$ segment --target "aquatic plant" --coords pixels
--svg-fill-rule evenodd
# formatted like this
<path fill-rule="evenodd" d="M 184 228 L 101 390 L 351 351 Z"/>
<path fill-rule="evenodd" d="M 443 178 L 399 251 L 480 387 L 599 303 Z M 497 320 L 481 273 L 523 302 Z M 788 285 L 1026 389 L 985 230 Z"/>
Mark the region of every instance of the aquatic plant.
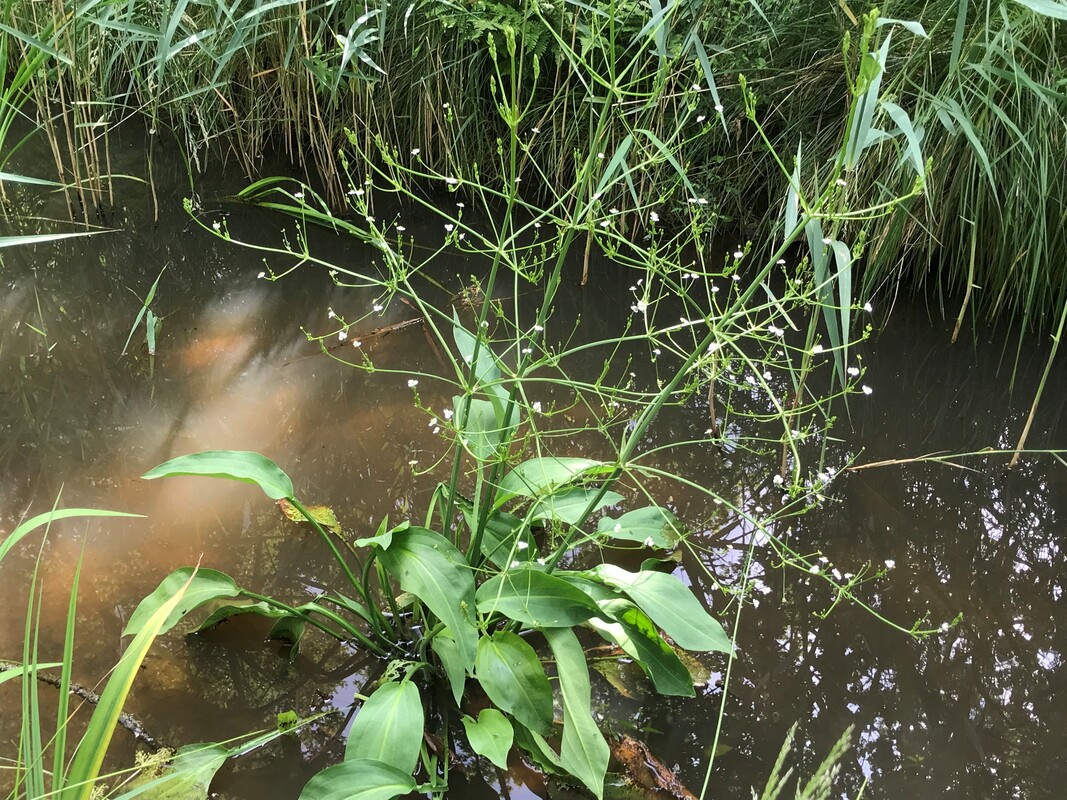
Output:
<path fill-rule="evenodd" d="M 373 535 L 346 535 L 331 508 L 312 506 L 278 465 L 258 453 L 218 450 L 179 456 L 148 471 L 143 477 L 206 476 L 255 484 L 291 518 L 311 525 L 336 562 L 339 583 L 297 604 L 267 596 L 217 571 L 184 567 L 167 576 L 130 618 L 126 633 L 137 634 L 176 587 L 191 582 L 181 612 L 167 620 L 166 629 L 197 607 L 211 604 L 200 631 L 241 613 L 270 619 L 272 636 L 297 644 L 310 628 L 382 657 L 382 677 L 364 697 L 349 736 L 345 761 L 320 772 L 303 790 L 305 800 L 443 790 L 449 758 L 423 738 L 427 726 L 447 746 L 461 726 L 472 750 L 500 766 L 514 746 L 548 770 L 565 773 L 601 798 L 609 748 L 590 706 L 589 666 L 576 629 L 587 628 L 639 665 L 660 694 L 690 696 L 695 692 L 680 650 L 733 653 L 730 637 L 661 554 L 679 546 L 699 550 L 661 492 L 670 480 L 721 503 L 731 502 L 697 477 L 662 469 L 653 459 L 659 451 L 721 445 L 782 452 L 780 472 L 767 489 L 788 494 L 767 515 L 797 513 L 815 498 L 803 445 L 830 424 L 829 399 L 862 390 L 849 356 L 852 316 L 864 308 L 852 292 L 852 269 L 863 248 L 840 241 L 848 222 L 885 215 L 888 207 L 850 208 L 842 176 L 864 160 L 889 37 L 875 12 L 865 18 L 849 100 L 847 127 L 835 165 L 810 192 L 804 163 L 784 170 L 786 210 L 769 258 L 751 264 L 747 246 L 729 250 L 722 262 L 711 253 L 711 220 L 679 157 L 682 122 L 665 138 L 627 123 L 631 107 L 664 103 L 688 67 L 684 59 L 646 60 L 645 44 L 657 45 L 662 14 L 604 63 L 591 61 L 583 47 L 551 33 L 575 78 L 596 85 L 602 100 L 581 110 L 593 145 L 565 159 L 573 181 L 559 192 L 551 165 L 528 149 L 532 125 L 523 74 L 540 70 L 514 27 L 487 33 L 496 112 L 507 127 L 489 166 L 452 160 L 445 171 L 383 140 L 369 153 L 356 132 L 340 157 L 352 215 L 335 216 L 326 197 L 288 179 L 264 178 L 243 191 L 243 199 L 286 213 L 295 226 L 280 245 L 234 238 L 226 223 L 193 215 L 205 231 L 266 254 L 263 278 L 277 279 L 306 264 L 321 264 L 340 285 L 374 298 L 356 314 L 329 312 L 331 331 L 312 336 L 333 359 L 405 384 L 442 442 L 441 480 L 423 514 L 381 524 Z M 618 332 L 592 340 L 556 315 L 556 301 L 578 269 L 583 283 L 599 280 L 587 256 L 597 246 L 632 277 L 630 316 Z M 417 372 L 376 364 L 364 344 L 364 324 L 398 301 L 413 309 L 443 369 Z M 378 195 L 395 194 L 441 220 L 444 241 L 425 255 L 398 220 L 379 220 Z M 635 189 L 643 173 L 662 167 L 688 193 L 685 224 L 669 233 L 661 224 L 662 206 Z M 703 437 L 654 445 L 649 437 L 665 408 L 705 407 L 711 426 Z M 368 264 L 324 262 L 310 245 L 309 224 L 326 225 L 368 244 Z M 445 248 L 469 254 L 480 275 L 452 298 L 432 266 Z M 750 124 L 761 131 L 756 94 L 742 79 L 742 100 Z M 612 21 L 591 11 L 587 21 L 602 40 L 615 41 Z M 784 560 L 808 571 L 813 560 L 775 540 Z M 817 394 L 809 377 L 820 363 L 832 370 L 828 388 Z M 619 547 L 646 556 L 636 571 L 617 565 Z M 561 729 L 555 728 L 550 665 L 564 712 Z M 463 701 L 477 692 L 489 703 L 475 718 Z M 786 257 L 803 240 L 811 256 L 791 265 Z M 566 410 L 585 417 L 577 430 L 560 424 Z M 434 198 L 410 190 L 414 184 L 439 186 Z M 451 396 L 445 408 L 436 407 L 437 386 Z M 445 109 L 457 130 L 468 121 Z"/>
<path fill-rule="evenodd" d="M 70 589 L 61 660 L 52 662 L 42 661 L 40 613 L 45 590 L 38 571 L 44 547 L 43 540 L 30 581 L 20 661 L 0 659 L 0 684 L 18 680 L 21 685 L 21 726 L 16 759 L 0 758 L 0 770 L 9 800 L 88 800 L 105 796 L 119 800 L 136 797 L 206 797 L 210 780 L 227 759 L 240 756 L 311 720 L 290 720 L 275 730 L 234 742 L 185 745 L 174 750 L 160 749 L 127 769 L 103 773 L 104 760 L 115 732 L 121 725 L 145 734 L 122 710 L 150 647 L 179 609 L 196 578 L 174 587 L 142 622 L 98 695 L 74 683 L 75 634 L 82 564 L 76 565 Z M 24 521 L 0 541 L 0 563 L 30 535 L 43 528 L 46 540 L 52 524 L 66 519 L 140 517 L 129 513 L 86 508 L 54 509 Z M 70 705 L 75 695 L 94 706 L 84 730 L 77 742 L 70 739 L 72 722 L 78 710 Z M 55 686 L 57 701 L 54 721 L 46 720 L 38 685 L 49 682 Z M 58 678 L 45 671 L 60 669 Z"/>

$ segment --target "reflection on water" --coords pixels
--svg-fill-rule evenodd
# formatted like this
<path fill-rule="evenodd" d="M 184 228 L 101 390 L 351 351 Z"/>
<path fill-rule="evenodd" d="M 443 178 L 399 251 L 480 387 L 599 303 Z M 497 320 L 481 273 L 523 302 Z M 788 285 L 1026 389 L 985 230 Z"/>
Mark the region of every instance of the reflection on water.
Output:
<path fill-rule="evenodd" d="M 92 686 L 122 652 L 119 632 L 135 604 L 172 568 L 201 561 L 262 592 L 295 599 L 334 580 L 334 567 L 316 539 L 286 523 L 254 489 L 196 478 L 143 483 L 135 476 L 172 455 L 210 448 L 257 449 L 286 467 L 307 499 L 332 504 L 347 529 L 363 531 L 422 506 L 436 476 L 413 471 L 429 467 L 441 448 L 405 386 L 404 371 L 434 371 L 438 363 L 418 326 L 361 341 L 384 372 L 366 375 L 331 361 L 302 332 L 329 333 L 328 308 L 357 317 L 376 302 L 369 293 L 338 289 L 322 273 L 302 272 L 276 285 L 257 279 L 262 261 L 189 228 L 176 200 L 163 206 L 159 227 L 151 224 L 150 205 L 137 199 L 118 216 L 117 232 L 85 241 L 5 251 L 0 302 L 1 459 L 0 524 L 5 530 L 55 502 L 135 511 L 145 519 L 56 524 L 45 550 L 44 652 L 59 648 L 73 568 L 84 552 L 76 680 Z M 748 574 L 756 582 L 755 605 L 744 610 L 711 796 L 739 798 L 766 779 L 788 727 L 799 719 L 803 771 L 811 771 L 845 727 L 856 726 L 855 747 L 840 788 L 853 796 L 868 778 L 867 797 L 1051 797 L 1067 775 L 1058 758 L 1066 743 L 1063 664 L 1067 635 L 1056 625 L 1065 579 L 1060 547 L 1067 473 L 1050 459 L 1030 459 L 1008 474 L 1002 458 L 965 461 L 966 470 L 934 462 L 837 473 L 824 507 L 774 529 L 799 552 L 826 554 L 826 573 L 847 576 L 890 563 L 893 569 L 855 590 L 873 611 L 907 628 L 920 619 L 935 628 L 963 613 L 960 625 L 915 642 L 848 602 L 834 606 L 834 589 L 825 579 L 783 570 L 759 538 Z M 292 664 L 252 620 L 198 638 L 166 637 L 152 652 L 129 707 L 158 738 L 175 744 L 223 737 L 270 725 L 278 711 L 347 707 L 374 666 L 346 648 L 312 637 Z M 865 355 L 875 393 L 850 405 L 851 432 L 829 445 L 830 462 L 838 467 L 936 452 L 1012 446 L 1021 425 L 1027 389 L 1012 403 L 996 345 L 947 347 L 947 334 L 903 310 Z M 696 702 L 620 696 L 596 678 L 598 708 L 622 730 L 634 731 L 693 788 L 702 784 L 725 662 L 708 658 L 712 677 Z M 342 754 L 343 720 L 236 762 L 217 782 L 232 797 L 295 797 L 308 776 Z M 684 473 L 752 512 L 774 504 L 773 462 L 753 454 L 690 449 L 663 452 L 659 465 Z M 683 486 L 662 484 L 663 499 L 700 533 L 700 556 L 716 579 L 728 585 L 742 581 L 746 546 L 758 535 L 748 523 Z M 560 318 L 581 314 L 585 325 L 611 324 L 630 304 L 624 287 L 606 285 L 592 293 L 568 292 Z M 166 263 L 153 310 L 164 319 L 155 359 L 139 344 L 119 357 L 142 296 Z M 650 448 L 707 428 L 706 407 L 674 408 L 647 436 Z M 21 605 L 36 551 L 29 545 L 0 567 L 0 599 Z M 1064 386 L 1051 385 L 1030 444 L 1056 447 Z M 234 233 L 272 237 L 279 220 L 217 201 Z M 690 563 L 689 578 L 730 626 L 734 609 L 707 575 Z M 0 616 L 0 657 L 14 657 L 21 646 L 22 614 Z M 16 738 L 17 692 L 0 686 L 0 742 Z M 320 235 L 319 252 L 338 260 L 367 259 L 359 248 Z M 499 775 L 479 776 L 472 762 L 465 792 L 497 795 Z M 1038 353 L 1021 364 L 1016 385 L 1030 387 L 1042 365 Z M 534 779 L 515 776 L 514 797 L 545 792 Z M 422 401 L 443 409 L 448 394 L 422 382 Z M 396 303 L 374 325 L 400 322 L 413 312 Z M 572 448 L 589 452 L 597 441 L 575 437 Z M 28 197 L 45 214 L 51 200 Z M 756 394 L 734 400 L 758 405 Z M 450 269 L 467 276 L 470 263 Z"/>

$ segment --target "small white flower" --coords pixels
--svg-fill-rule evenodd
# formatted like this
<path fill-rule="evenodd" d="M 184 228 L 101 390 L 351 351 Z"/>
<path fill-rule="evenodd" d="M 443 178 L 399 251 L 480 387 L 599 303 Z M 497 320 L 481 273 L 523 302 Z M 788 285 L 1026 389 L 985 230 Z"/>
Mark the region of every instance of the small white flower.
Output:
<path fill-rule="evenodd" d="M 358 192 L 359 191 L 354 188 L 350 188 L 347 193 L 348 196 L 356 196 Z"/>
<path fill-rule="evenodd" d="M 353 340 L 352 343 L 353 347 L 357 348 L 361 348 L 362 342 L 359 340 Z"/>
<path fill-rule="evenodd" d="M 531 408 L 534 413 L 542 413 L 542 403 L 539 401 L 535 401 L 531 404 Z"/>
<path fill-rule="evenodd" d="M 643 543 L 645 547 L 651 548 L 655 546 L 655 540 L 650 536 L 645 539 Z"/>
<path fill-rule="evenodd" d="M 617 534 L 621 532 L 622 531 L 622 527 L 620 523 L 616 523 L 613 528 L 613 533 Z"/>
<path fill-rule="evenodd" d="M 541 133 L 540 132 L 540 128 L 538 127 L 534 127 L 532 128 L 531 129 L 532 133 L 537 134 Z"/>
<path fill-rule="evenodd" d="M 808 571 L 812 574 L 819 574 L 821 570 L 819 564 L 812 564 Z"/>
<path fill-rule="evenodd" d="M 741 281 L 740 275 L 735 274 L 731 276 L 732 281 L 736 283 L 737 282 Z"/>
<path fill-rule="evenodd" d="M 777 486 L 780 486 L 784 484 L 784 477 L 780 474 L 775 474 L 772 480 L 773 484 Z"/>
<path fill-rule="evenodd" d="M 374 312 L 379 312 L 383 311 L 384 307 L 380 304 L 376 304 L 372 307 Z"/>
<path fill-rule="evenodd" d="M 597 152 L 597 159 L 602 160 L 605 158 L 605 154 L 603 152 L 599 152 L 598 154 Z"/>
<path fill-rule="evenodd" d="M 697 124 L 698 123 L 702 123 L 706 120 L 706 116 L 704 115 L 698 115 L 696 119 Z"/>
<path fill-rule="evenodd" d="M 397 232 L 402 232 L 406 231 L 406 227 L 402 225 L 398 225 L 396 228 Z"/>
<path fill-rule="evenodd" d="M 659 222 L 660 218 L 657 212 L 653 211 L 649 213 L 649 218 L 650 222 L 654 224 Z"/>
<path fill-rule="evenodd" d="M 525 347 L 521 349 L 521 353 L 525 355 L 527 354 L 531 354 L 533 352 L 531 347 Z"/>
<path fill-rule="evenodd" d="M 516 549 L 520 551 L 524 551 L 528 549 L 529 545 L 527 541 L 520 540 L 516 542 Z"/>
<path fill-rule="evenodd" d="M 734 251 L 733 255 L 734 259 L 740 260 L 739 259 L 743 258 L 744 254 L 740 249 Z"/>
<path fill-rule="evenodd" d="M 446 184 L 450 185 L 454 185 L 458 184 L 458 179 L 457 179 L 453 177 L 446 177 L 445 180 Z"/>
<path fill-rule="evenodd" d="M 445 408 L 442 413 L 443 418 L 446 420 L 452 420 L 454 413 L 451 408 Z"/>
<path fill-rule="evenodd" d="M 698 91 L 696 92 L 702 91 L 702 87 L 698 83 L 694 83 L 691 87 L 693 91 Z"/>
<path fill-rule="evenodd" d="M 940 627 L 940 631 L 944 633 L 947 633 L 950 629 L 950 625 L 946 620 Z"/>
<path fill-rule="evenodd" d="M 648 306 L 647 300 L 643 298 L 638 299 L 635 307 L 639 313 L 643 313 L 647 310 Z"/>
<path fill-rule="evenodd" d="M 508 566 L 512 569 L 517 569 L 521 567 L 522 566 L 521 562 L 516 560 L 517 561 L 512 561 L 510 565 Z"/>
<path fill-rule="evenodd" d="M 407 386 L 410 388 L 415 388 L 418 384 L 418 380 L 416 379 L 409 379 L 407 382 Z"/>
<path fill-rule="evenodd" d="M 784 329 L 778 327 L 773 324 L 769 324 L 767 329 L 771 334 L 777 337 L 781 337 L 784 336 Z"/>
<path fill-rule="evenodd" d="M 374 216 L 367 215 L 365 218 L 366 222 L 373 224 L 376 220 Z"/>
<path fill-rule="evenodd" d="M 724 108 L 722 104 L 715 104 L 714 109 L 717 113 L 722 114 L 724 110 Z"/>
<path fill-rule="evenodd" d="M 329 320 L 330 319 L 334 319 L 336 315 L 333 309 L 331 308 L 330 308 L 327 315 Z"/>
<path fill-rule="evenodd" d="M 257 278 L 262 279 L 266 277 L 266 273 L 262 271 L 258 273 Z"/>
<path fill-rule="evenodd" d="M 609 220 L 605 220 L 599 223 L 601 228 L 608 228 L 611 224 Z"/>
<path fill-rule="evenodd" d="M 338 333 L 338 341 L 345 341 L 348 337 L 347 331 L 342 329 Z"/>
<path fill-rule="evenodd" d="M 873 307 L 872 305 L 869 301 L 864 304 L 863 309 L 864 311 L 868 313 L 872 313 L 873 311 Z"/>
<path fill-rule="evenodd" d="M 869 385 L 864 385 L 861 387 L 864 395 L 870 395 L 873 393 L 873 389 Z"/>
<path fill-rule="evenodd" d="M 464 209 L 465 207 L 465 203 L 461 202 L 457 202 L 455 206 L 459 209 Z"/>
<path fill-rule="evenodd" d="M 815 344 L 811 349 L 812 354 L 819 354 L 823 352 L 823 346 L 820 344 Z"/>
<path fill-rule="evenodd" d="M 419 148 L 415 148 L 411 150 L 411 155 L 416 157 L 421 153 L 421 149 Z"/>
<path fill-rule="evenodd" d="M 893 569 L 895 566 L 895 560 L 891 559 L 886 559 L 884 563 L 887 569 Z"/>
<path fill-rule="evenodd" d="M 613 215 L 616 215 L 620 213 L 620 211 L 617 207 L 613 207 L 609 209 L 609 213 Z"/>
<path fill-rule="evenodd" d="M 536 324 L 532 327 L 535 332 L 540 332 L 544 331 L 544 327 L 542 325 Z"/>
<path fill-rule="evenodd" d="M 213 229 L 217 231 L 221 230 L 221 222 L 215 220 L 212 224 Z"/>
<path fill-rule="evenodd" d="M 304 193 L 299 191 L 294 193 L 293 197 L 297 200 L 302 200 L 304 197 Z"/>
<path fill-rule="evenodd" d="M 846 369 L 847 374 L 852 377 L 857 377 L 860 373 L 860 369 L 855 366 L 851 366 Z"/>
<path fill-rule="evenodd" d="M 847 187 L 847 183 L 844 179 L 840 178 L 839 178 L 835 180 L 835 184 L 839 187 Z"/>

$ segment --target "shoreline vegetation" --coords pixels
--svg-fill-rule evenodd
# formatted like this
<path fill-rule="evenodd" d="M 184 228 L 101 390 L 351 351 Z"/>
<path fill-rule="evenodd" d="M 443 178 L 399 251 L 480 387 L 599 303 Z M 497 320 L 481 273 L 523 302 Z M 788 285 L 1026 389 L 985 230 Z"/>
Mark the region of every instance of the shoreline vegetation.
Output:
<path fill-rule="evenodd" d="M 802 154 L 811 182 L 830 169 L 846 119 L 848 43 L 859 38 L 863 8 L 848 0 L 701 3 L 445 2 L 440 0 L 368 6 L 288 0 L 229 5 L 207 2 L 45 4 L 5 0 L 0 51 L 7 73 L 0 100 L 0 172 L 23 143 L 9 134 L 16 117 L 30 116 L 50 146 L 57 174 L 23 177 L 58 180 L 66 187 L 71 218 L 87 223 L 115 201 L 108 141 L 115 124 L 141 118 L 146 129 L 150 183 L 153 150 L 174 145 L 182 152 L 191 183 L 217 163 L 234 162 L 254 181 L 268 155 L 281 152 L 338 214 L 344 210 L 348 186 L 341 154 L 354 136 L 362 153 L 375 153 L 381 141 L 410 158 L 409 189 L 426 190 L 426 177 L 477 164 L 483 183 L 503 175 L 499 148 L 509 131 L 498 110 L 495 52 L 509 36 L 516 47 L 515 75 L 505 76 L 521 107 L 519 178 L 549 197 L 566 189 L 589 154 L 609 159 L 622 148 L 669 151 L 675 163 L 660 159 L 602 201 L 620 209 L 620 223 L 636 236 L 646 233 L 648 221 L 634 209 L 656 205 L 665 225 L 687 225 L 687 203 L 701 202 L 708 223 L 721 233 L 768 230 L 779 218 L 789 170 L 773 153 Z M 1005 317 L 1021 331 L 1052 328 L 1067 299 L 1067 211 L 1067 172 L 1062 168 L 1067 110 L 1063 6 L 1051 0 L 941 3 L 887 2 L 881 17 L 905 20 L 924 36 L 900 37 L 885 61 L 884 98 L 872 121 L 873 153 L 849 178 L 849 192 L 860 207 L 894 202 L 911 188 L 915 158 L 931 161 L 922 196 L 903 202 L 870 229 L 860 277 L 864 296 L 906 289 L 925 291 L 947 319 L 980 321 Z M 602 130 L 592 125 L 590 111 L 607 96 L 603 84 L 588 79 L 616 60 L 640 60 L 616 101 L 619 110 Z M 737 78 L 743 73 L 760 98 L 760 130 L 748 120 Z M 881 147 L 881 140 L 902 137 L 908 147 Z"/>

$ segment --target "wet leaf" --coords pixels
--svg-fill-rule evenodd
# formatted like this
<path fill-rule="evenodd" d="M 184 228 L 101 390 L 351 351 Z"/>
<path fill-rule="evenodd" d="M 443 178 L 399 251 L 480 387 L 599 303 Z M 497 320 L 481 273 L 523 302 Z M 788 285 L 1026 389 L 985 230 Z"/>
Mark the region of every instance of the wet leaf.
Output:
<path fill-rule="evenodd" d="M 166 577 L 154 591 L 142 600 L 131 616 L 122 635 L 138 635 L 160 607 L 165 606 L 182 586 L 189 584 L 180 602 L 176 605 L 160 628 L 157 635 L 162 635 L 175 626 L 185 615 L 212 600 L 237 596 L 240 591 L 230 576 L 214 570 L 185 567 L 176 570 Z"/>
<path fill-rule="evenodd" d="M 731 652 L 731 642 L 719 622 L 708 613 L 688 588 L 675 576 L 651 570 L 632 573 L 610 564 L 601 564 L 589 572 L 605 583 L 623 592 L 680 646 L 690 650 Z"/>
<path fill-rule="evenodd" d="M 672 549 L 680 541 L 684 534 L 684 525 L 672 512 L 657 506 L 651 506 L 628 512 L 617 518 L 604 517 L 598 522 L 597 532 L 615 539 L 640 542 L 652 547 L 663 549 Z"/>
<path fill-rule="evenodd" d="M 564 717 L 560 759 L 564 767 L 599 798 L 603 798 L 604 780 L 610 755 L 608 745 L 591 714 L 591 691 L 588 668 L 583 651 L 574 632 L 568 628 L 545 629 L 544 634 L 555 657 L 563 701 Z"/>
<path fill-rule="evenodd" d="M 582 522 L 582 516 L 595 497 L 600 493 L 600 489 L 589 487 L 566 489 L 558 493 L 543 497 L 535 503 L 529 514 L 531 520 L 549 519 L 563 522 L 569 525 L 576 525 Z M 624 499 L 620 494 L 608 490 L 589 510 L 590 514 L 605 507 L 617 504 Z"/>
<path fill-rule="evenodd" d="M 473 668 L 477 641 L 477 631 L 472 622 L 475 611 L 475 586 L 473 574 L 462 553 L 440 534 L 423 528 L 413 526 L 403 530 L 394 532 L 389 549 L 378 549 L 378 557 L 390 575 L 398 581 L 402 589 L 417 596 L 448 628 L 458 645 L 467 669 Z"/>
<path fill-rule="evenodd" d="M 218 450 L 180 456 L 163 463 L 143 475 L 141 479 L 150 480 L 165 477 L 194 475 L 227 479 L 257 485 L 270 499 L 277 500 L 294 497 L 295 492 L 291 479 L 272 461 L 257 452 Z"/>
<path fill-rule="evenodd" d="M 478 611 L 483 614 L 499 613 L 517 621 L 538 627 L 569 627 L 585 621 L 598 612 L 596 604 L 583 592 L 561 579 L 536 568 L 520 567 L 503 571 L 481 585 L 477 592 Z"/>
<path fill-rule="evenodd" d="M 495 708 L 485 708 L 480 713 L 477 720 L 465 715 L 462 720 L 468 740 L 474 752 L 485 757 L 501 770 L 508 769 L 507 758 L 514 739 L 514 731 L 507 717 Z"/>
<path fill-rule="evenodd" d="M 369 760 L 383 763 L 409 775 L 417 764 L 423 737 L 424 715 L 421 697 L 417 686 L 409 681 L 384 683 L 365 701 L 355 718 L 347 742 L 345 760 Z"/>
<path fill-rule="evenodd" d="M 592 619 L 589 624 L 608 641 L 618 646 L 639 665 L 661 695 L 691 697 L 695 695 L 694 684 L 690 674 L 681 658 L 661 636 L 647 615 L 629 601 L 614 600 L 600 604 L 606 616 L 610 616 L 615 621 L 611 622 L 600 619 Z"/>
<path fill-rule="evenodd" d="M 331 507 L 322 505 L 305 505 L 304 507 L 315 522 L 325 529 L 337 534 L 341 533 L 342 529 L 334 511 Z M 307 523 L 308 521 L 300 511 L 287 499 L 278 500 L 278 506 L 286 517 L 290 520 L 297 523 Z"/>
<path fill-rule="evenodd" d="M 491 636 L 483 636 L 478 643 L 476 675 L 483 689 L 497 707 L 510 714 L 533 731 L 547 733 L 551 728 L 553 712 L 552 692 L 547 676 L 535 651 L 525 640 L 512 632 L 499 632 Z"/>
<path fill-rule="evenodd" d="M 497 507 L 517 496 L 535 498 L 558 489 L 583 477 L 610 471 L 610 465 L 592 459 L 572 457 L 541 457 L 531 459 L 518 465 L 501 481 L 495 505 Z"/>
<path fill-rule="evenodd" d="M 218 744 L 194 744 L 180 748 L 161 772 L 143 776 L 130 782 L 124 795 L 133 795 L 144 800 L 207 800 L 211 781 L 231 753 L 228 749 Z"/>
<path fill-rule="evenodd" d="M 315 775 L 305 786 L 300 795 L 300 800 L 386 800 L 409 793 L 415 789 L 415 782 L 410 776 L 385 763 L 363 759 L 351 760 L 329 767 Z"/>

